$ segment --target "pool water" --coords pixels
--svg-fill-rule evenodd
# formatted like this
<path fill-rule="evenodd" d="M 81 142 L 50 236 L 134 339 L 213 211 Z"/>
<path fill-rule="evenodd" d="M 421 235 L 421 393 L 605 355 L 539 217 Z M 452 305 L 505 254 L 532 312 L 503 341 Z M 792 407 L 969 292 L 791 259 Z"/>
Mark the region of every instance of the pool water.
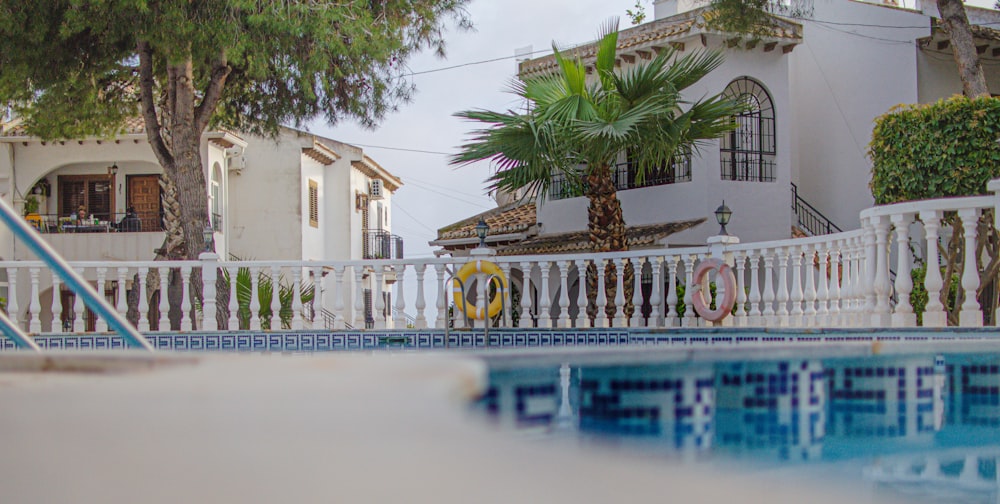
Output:
<path fill-rule="evenodd" d="M 574 363 L 571 356 L 561 363 L 521 365 L 503 361 L 492 361 L 488 388 L 475 406 L 497 423 L 533 437 L 573 439 L 636 451 L 650 456 L 687 463 L 720 465 L 747 471 L 777 470 L 783 474 L 843 481 L 918 502 L 998 502 L 997 460 L 1000 456 L 1000 353 L 932 353 L 877 356 L 821 358 L 807 356 L 738 360 L 684 359 L 661 363 L 647 358 L 640 364 L 588 362 Z"/>

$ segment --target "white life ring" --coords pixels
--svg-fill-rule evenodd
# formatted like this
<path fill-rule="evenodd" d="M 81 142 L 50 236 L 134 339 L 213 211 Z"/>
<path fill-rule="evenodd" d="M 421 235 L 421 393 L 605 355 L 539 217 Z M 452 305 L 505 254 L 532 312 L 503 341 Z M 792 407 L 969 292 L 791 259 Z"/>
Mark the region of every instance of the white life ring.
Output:
<path fill-rule="evenodd" d="M 730 314 L 735 304 L 737 289 L 735 276 L 730 266 L 719 259 L 709 258 L 701 261 L 695 270 L 693 276 L 693 283 L 692 304 L 695 310 L 703 319 L 713 322 L 721 321 Z M 716 282 L 717 286 L 721 281 L 724 291 L 722 297 L 716 299 L 716 307 L 713 311 L 710 307 L 710 300 L 706 298 L 706 293 L 701 289 L 705 276 L 712 270 L 717 270 Z"/>

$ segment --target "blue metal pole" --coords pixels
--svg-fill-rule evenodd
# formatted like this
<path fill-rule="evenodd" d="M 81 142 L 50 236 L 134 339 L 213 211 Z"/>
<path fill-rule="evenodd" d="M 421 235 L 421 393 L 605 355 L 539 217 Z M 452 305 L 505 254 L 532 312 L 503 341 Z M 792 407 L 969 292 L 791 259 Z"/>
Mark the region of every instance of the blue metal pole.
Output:
<path fill-rule="evenodd" d="M 153 347 L 133 325 L 106 302 L 88 282 L 67 263 L 4 199 L 0 198 L 0 218 L 11 230 L 17 239 L 21 239 L 35 254 L 60 276 L 69 289 L 81 297 L 87 307 L 97 315 L 105 319 L 111 329 L 120 334 L 128 345 L 153 351 Z"/>
<path fill-rule="evenodd" d="M 0 331 L 15 343 L 16 347 L 31 349 L 37 352 L 41 351 L 37 344 L 20 329 L 4 312 L 0 311 Z"/>

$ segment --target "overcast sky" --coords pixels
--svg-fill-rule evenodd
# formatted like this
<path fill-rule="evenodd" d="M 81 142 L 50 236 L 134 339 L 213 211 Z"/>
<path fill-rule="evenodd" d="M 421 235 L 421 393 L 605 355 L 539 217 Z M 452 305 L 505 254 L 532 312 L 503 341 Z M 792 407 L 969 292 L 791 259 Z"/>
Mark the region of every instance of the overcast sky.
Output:
<path fill-rule="evenodd" d="M 473 0 L 468 8 L 476 29 L 464 32 L 453 29 L 447 33 L 447 60 L 422 53 L 411 60 L 409 66 L 414 73 L 498 58 L 508 59 L 412 76 L 418 90 L 412 102 L 403 105 L 374 131 L 365 130 L 353 123 L 344 123 L 333 128 L 315 123 L 310 129 L 318 134 L 363 147 L 367 154 L 404 181 L 405 185 L 393 195 L 392 231 L 404 238 L 406 257 L 431 256 L 433 249 L 426 242 L 436 238 L 436 229 L 496 206 L 485 194 L 483 181 L 490 174 L 487 164 L 457 168 L 449 166 L 445 155 L 398 151 L 368 147 L 372 145 L 416 150 L 455 153 L 472 125 L 452 116 L 457 111 L 477 108 L 505 110 L 516 105 L 516 99 L 504 90 L 516 73 L 515 49 L 531 45 L 536 50 L 549 50 L 553 39 L 562 45 L 577 44 L 595 38 L 600 24 L 610 16 L 622 16 L 622 28 L 630 25 L 624 11 L 634 5 L 634 0 Z M 652 5 L 648 0 L 647 12 L 652 19 Z"/>
<path fill-rule="evenodd" d="M 635 0 L 473 0 L 468 8 L 475 27 L 473 31 L 450 30 L 447 35 L 447 59 L 442 59 L 430 54 L 419 54 L 408 63 L 412 72 L 419 73 L 460 65 L 466 66 L 411 76 L 418 89 L 412 102 L 403 105 L 373 132 L 347 121 L 333 128 L 315 123 L 310 129 L 319 134 L 364 147 L 366 153 L 404 181 L 404 185 L 392 198 L 392 231 L 404 238 L 406 257 L 430 256 L 433 249 L 426 243 L 436 237 L 436 229 L 496 206 L 485 194 L 483 181 L 489 175 L 489 166 L 485 164 L 456 168 L 449 166 L 445 155 L 401 151 L 370 147 L 378 146 L 449 153 L 455 152 L 473 125 L 451 116 L 457 111 L 476 108 L 503 110 L 517 106 L 515 98 L 504 90 L 516 73 L 515 50 L 530 45 L 536 51 L 548 51 L 554 39 L 560 46 L 580 44 L 595 38 L 600 24 L 612 16 L 620 16 L 622 29 L 631 25 L 625 11 L 635 5 Z M 643 0 L 649 21 L 653 16 L 651 0 Z M 990 6 L 994 0 L 974 0 L 969 4 Z M 468 64 L 498 58 L 509 58 L 480 64 Z M 905 0 L 905 6 L 912 6 L 914 0 Z"/>

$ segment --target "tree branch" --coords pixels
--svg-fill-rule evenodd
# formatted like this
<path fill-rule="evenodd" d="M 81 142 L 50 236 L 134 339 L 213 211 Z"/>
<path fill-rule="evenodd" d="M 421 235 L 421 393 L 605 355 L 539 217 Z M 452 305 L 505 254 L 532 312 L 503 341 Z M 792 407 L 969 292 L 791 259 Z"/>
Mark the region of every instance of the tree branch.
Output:
<path fill-rule="evenodd" d="M 229 74 L 232 70 L 228 63 L 225 55 L 223 51 L 213 66 L 211 77 L 202 100 L 195 110 L 195 125 L 196 131 L 201 132 L 206 128 L 210 119 L 217 107 L 219 102 Z"/>
<path fill-rule="evenodd" d="M 138 45 L 141 100 L 141 106 L 147 137 L 158 160 L 165 167 L 174 165 L 174 159 L 170 151 L 166 146 L 161 135 L 161 127 L 156 114 L 154 95 L 155 78 L 153 72 L 152 50 L 147 42 L 141 40 Z"/>

